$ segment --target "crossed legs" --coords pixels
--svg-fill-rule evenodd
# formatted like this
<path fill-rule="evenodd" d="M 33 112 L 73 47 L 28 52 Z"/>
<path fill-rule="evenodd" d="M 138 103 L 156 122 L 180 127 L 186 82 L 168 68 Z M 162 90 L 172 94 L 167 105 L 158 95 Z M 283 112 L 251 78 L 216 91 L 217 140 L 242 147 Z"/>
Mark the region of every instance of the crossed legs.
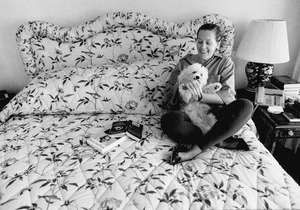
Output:
<path fill-rule="evenodd" d="M 181 144 L 193 144 L 193 147 L 189 150 L 185 152 L 180 152 L 179 156 L 182 162 L 193 158 L 203 151 L 210 147 L 214 145 L 218 145 L 222 146 L 224 140 L 229 139 L 250 119 L 253 109 L 253 105 L 249 100 L 245 99 L 238 99 L 223 107 L 218 113 L 218 120 L 207 134 L 203 135 L 201 129 L 194 125 L 186 114 L 180 111 L 172 111 L 162 116 L 161 121 L 162 130 L 174 141 Z"/>

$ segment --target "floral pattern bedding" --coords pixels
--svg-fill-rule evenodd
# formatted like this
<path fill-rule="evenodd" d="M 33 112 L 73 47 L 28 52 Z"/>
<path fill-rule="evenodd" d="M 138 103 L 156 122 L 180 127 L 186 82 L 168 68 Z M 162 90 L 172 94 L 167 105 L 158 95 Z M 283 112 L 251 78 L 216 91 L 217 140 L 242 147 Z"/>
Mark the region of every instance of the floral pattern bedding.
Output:
<path fill-rule="evenodd" d="M 205 23 L 214 23 L 218 25 L 222 31 L 222 39 L 220 43 L 220 47 L 217 53 L 226 56 L 231 56 L 234 40 L 234 26 L 228 18 L 218 14 L 212 15 L 208 15 L 180 24 L 165 21 L 138 13 L 128 12 L 130 13 L 110 13 L 96 18 L 82 25 L 70 28 L 64 28 L 47 22 L 33 21 L 20 26 L 17 32 L 17 41 L 26 72 L 30 77 L 34 77 L 41 72 L 50 71 L 68 66 L 77 66 L 94 65 L 111 64 L 153 59 L 173 60 L 177 61 L 186 54 L 195 52 L 195 35 L 198 28 Z"/>
<path fill-rule="evenodd" d="M 24 117 L 14 116 L 6 124 L 1 127 L 1 180 L 0 205 L 1 209 L 139 209 L 244 209 L 299 209 L 299 187 L 291 177 L 286 173 L 246 126 L 242 134 L 251 148 L 250 152 L 227 150 L 214 147 L 201 154 L 194 160 L 173 166 L 165 162 L 166 156 L 170 154 L 172 144 L 166 136 L 162 135 L 159 123 L 160 117 L 139 116 L 135 115 L 85 114 L 77 115 L 28 115 Z M 86 144 L 86 140 L 99 128 L 109 126 L 113 121 L 122 119 L 138 120 L 144 124 L 144 131 L 142 140 L 138 141 L 128 140 L 105 155 L 100 154 Z"/>
<path fill-rule="evenodd" d="M 10 115 L 17 114 L 21 115 L 30 114 L 38 114 L 67 113 L 73 114 L 84 113 L 122 113 L 152 115 L 161 115 L 163 111 L 162 107 L 163 92 L 167 81 L 172 70 L 176 64 L 174 61 L 165 61 L 155 59 L 151 60 L 138 61 L 129 63 L 109 64 L 98 66 L 72 67 L 68 67 L 54 71 L 41 73 L 37 76 L 12 100 L 6 106 L 11 109 L 5 109 L 0 116 L 0 121 L 4 122 Z"/>
<path fill-rule="evenodd" d="M 180 56 L 192 46 L 181 38 L 173 36 L 172 44 L 184 47 L 177 48 L 164 44 L 165 49 L 183 49 L 172 55 L 160 50 L 159 56 L 144 57 L 151 48 L 127 54 L 122 51 L 112 55 L 109 50 L 102 56 L 97 44 L 93 49 L 94 54 L 81 49 L 87 42 L 75 42 L 80 37 L 92 38 L 86 34 L 97 34 L 97 40 L 102 34 L 93 33 L 99 21 L 108 25 L 114 23 L 113 27 L 117 34 L 120 29 L 114 26 L 118 22 L 127 32 L 127 24 L 132 25 L 132 18 L 144 26 L 156 26 L 156 31 L 186 36 L 186 31 L 191 31 L 192 25 L 208 20 L 219 20 L 223 23 L 225 19 L 216 15 L 206 16 L 181 27 L 136 13 L 115 13 L 100 17 L 77 28 L 59 28 L 48 23 L 32 23 L 21 27 L 17 35 L 25 68 L 32 79 L 27 86 L 12 99 L 0 114 L 0 209 L 139 209 L 143 210 L 154 209 L 300 209 L 300 187 L 284 170 L 265 147 L 260 142 L 255 134 L 255 126 L 251 120 L 235 135 L 245 139 L 251 151 L 228 150 L 216 147 L 212 147 L 199 155 L 193 160 L 173 166 L 167 163 L 167 159 L 172 151 L 174 144 L 160 129 L 160 117 L 163 112 L 161 104 L 165 82 Z M 132 120 L 144 124 L 143 138 L 138 141 L 128 139 L 105 154 L 100 154 L 85 142 L 94 133 L 100 129 L 109 128 L 113 122 L 119 120 Z M 147 31 L 136 32 L 140 29 L 134 29 L 133 35 L 144 33 L 149 35 L 152 41 L 158 37 L 153 31 L 151 36 Z M 61 59 L 55 59 L 51 53 L 66 55 L 68 50 L 72 54 Z M 76 31 L 74 41 L 70 42 L 69 31 Z M 28 28 L 36 31 L 35 35 L 28 39 Z M 92 63 L 85 63 L 85 58 L 91 58 Z M 98 53 L 99 60 L 93 58 Z M 160 42 L 156 45 L 151 42 L 151 46 L 158 46 Z M 102 43 L 100 39 L 93 43 Z"/>

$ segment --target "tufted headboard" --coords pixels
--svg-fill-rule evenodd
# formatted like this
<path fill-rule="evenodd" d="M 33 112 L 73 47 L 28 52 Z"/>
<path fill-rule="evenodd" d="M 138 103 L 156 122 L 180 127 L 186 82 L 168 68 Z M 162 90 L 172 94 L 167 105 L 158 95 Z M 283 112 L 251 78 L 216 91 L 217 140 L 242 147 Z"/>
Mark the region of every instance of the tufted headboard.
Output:
<path fill-rule="evenodd" d="M 178 60 L 186 54 L 195 51 L 194 41 L 198 28 L 205 23 L 214 23 L 219 25 L 223 34 L 219 51 L 220 55 L 231 56 L 234 39 L 234 26 L 228 18 L 218 14 L 211 14 L 180 24 L 165 21 L 139 13 L 131 12 L 117 12 L 103 15 L 76 27 L 61 27 L 47 22 L 33 21 L 20 26 L 16 34 L 19 50 L 26 72 L 31 79 L 41 72 L 54 70 L 68 66 L 78 66 L 112 64 L 151 59 Z"/>

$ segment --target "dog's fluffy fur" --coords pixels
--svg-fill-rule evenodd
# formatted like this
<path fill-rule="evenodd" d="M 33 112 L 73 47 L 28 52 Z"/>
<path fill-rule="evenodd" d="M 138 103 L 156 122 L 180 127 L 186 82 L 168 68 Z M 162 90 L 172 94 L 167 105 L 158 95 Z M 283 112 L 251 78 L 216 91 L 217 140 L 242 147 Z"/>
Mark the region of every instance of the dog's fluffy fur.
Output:
<path fill-rule="evenodd" d="M 182 107 L 182 111 L 186 113 L 190 118 L 192 122 L 202 130 L 203 134 L 205 134 L 209 131 L 216 121 L 216 117 L 210 112 L 210 105 L 197 101 L 187 89 L 185 85 L 189 82 L 196 80 L 199 80 L 201 84 L 203 93 L 214 93 L 221 89 L 222 85 L 219 83 L 212 83 L 207 85 L 208 75 L 208 71 L 203 65 L 196 63 L 198 64 L 193 64 L 189 66 L 182 71 L 178 77 L 179 87 L 179 92 L 181 96 L 186 103 L 186 105 Z"/>

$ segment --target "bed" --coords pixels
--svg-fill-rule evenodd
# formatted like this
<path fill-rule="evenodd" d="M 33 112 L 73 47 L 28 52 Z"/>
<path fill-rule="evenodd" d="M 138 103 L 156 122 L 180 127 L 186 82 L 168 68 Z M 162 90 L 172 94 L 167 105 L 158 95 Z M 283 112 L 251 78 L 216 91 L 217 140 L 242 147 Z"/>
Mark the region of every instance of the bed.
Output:
<path fill-rule="evenodd" d="M 0 209 L 131 209 L 135 210 L 164 209 L 300 209 L 300 187 L 261 143 L 258 138 L 252 119 L 235 135 L 245 139 L 251 151 L 228 150 L 214 146 L 190 161 L 171 166 L 166 160 L 175 144 L 161 131 L 160 118 L 163 113 L 162 104 L 164 85 L 174 67 L 180 58 L 189 52 L 195 52 L 194 41 L 196 31 L 201 24 L 211 22 L 219 25 L 223 34 L 221 45 L 218 53 L 225 56 L 231 56 L 234 39 L 234 26 L 228 18 L 218 14 L 209 14 L 181 24 L 165 21 L 139 13 L 131 12 L 117 12 L 103 15 L 81 25 L 73 27 L 61 27 L 47 22 L 33 21 L 20 26 L 17 32 L 17 42 L 26 73 L 30 79 L 29 84 L 9 102 L 0 114 L 0 166 L 1 170 L 0 195 Z M 115 147 L 107 153 L 101 154 L 85 143 L 97 130 L 109 127 L 111 123 L 120 120 L 132 120 L 142 123 L 144 127 L 142 140 L 128 140 Z"/>

